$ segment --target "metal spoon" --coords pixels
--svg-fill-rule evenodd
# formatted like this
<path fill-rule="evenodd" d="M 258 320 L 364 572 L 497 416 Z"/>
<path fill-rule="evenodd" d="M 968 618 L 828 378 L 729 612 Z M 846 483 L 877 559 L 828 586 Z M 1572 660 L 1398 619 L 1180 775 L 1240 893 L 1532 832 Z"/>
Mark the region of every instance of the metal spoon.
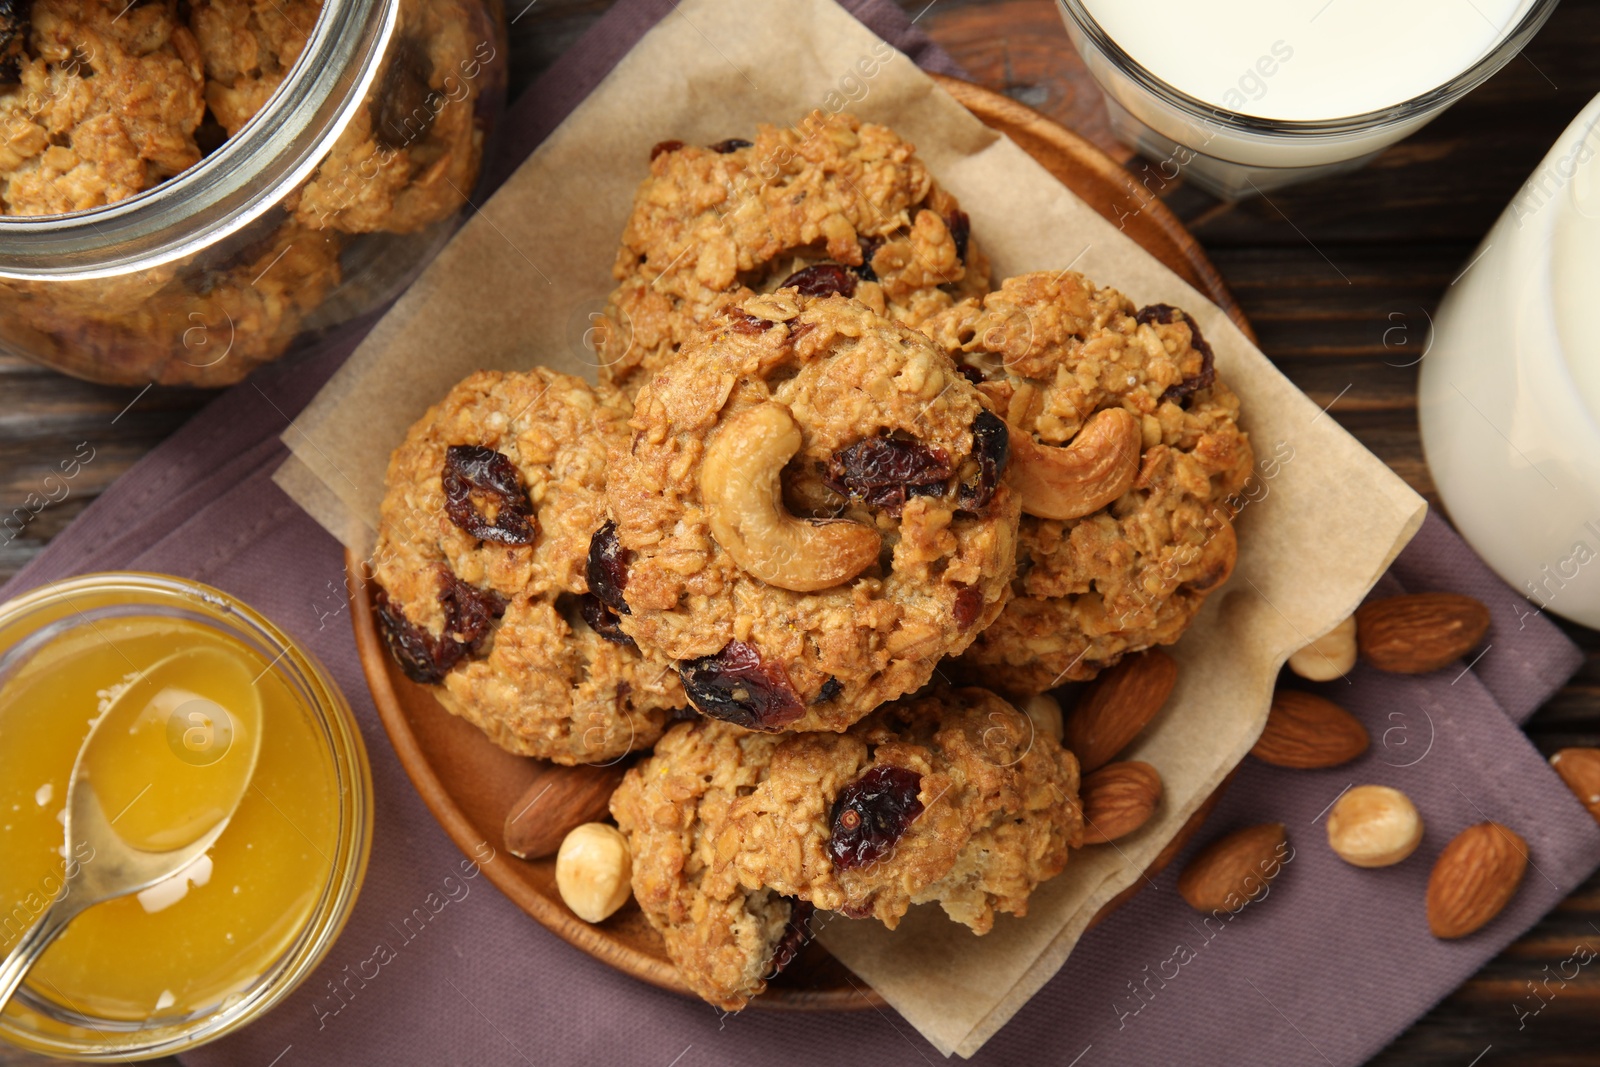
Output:
<path fill-rule="evenodd" d="M 227 826 L 252 777 L 260 746 L 260 697 L 244 663 L 220 650 L 202 646 L 170 655 L 140 673 L 94 722 L 75 760 L 67 794 L 64 856 L 81 856 L 80 846 L 88 846 L 90 859 L 68 867 L 61 892 L 0 965 L 0 1011 L 4 1007 L 39 958 L 72 920 L 94 904 L 142 891 L 178 873 L 209 849 Z M 248 762 L 230 801 L 218 821 L 193 841 L 167 851 L 148 851 L 131 846 L 111 825 L 121 813 L 108 818 L 88 773 L 88 755 L 106 723 L 125 723 L 130 708 L 137 716 L 168 686 L 180 667 L 192 670 L 197 658 L 211 658 L 213 669 L 233 670 L 245 683 L 232 691 L 251 694 L 252 706 L 241 710 L 250 724 L 245 741 Z"/>

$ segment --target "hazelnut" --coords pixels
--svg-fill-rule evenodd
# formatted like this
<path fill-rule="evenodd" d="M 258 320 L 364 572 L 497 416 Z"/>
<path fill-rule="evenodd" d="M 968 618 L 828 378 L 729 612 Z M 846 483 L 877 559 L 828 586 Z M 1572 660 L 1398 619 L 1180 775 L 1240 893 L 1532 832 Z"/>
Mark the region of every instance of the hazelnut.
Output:
<path fill-rule="evenodd" d="M 592 822 L 577 826 L 566 835 L 556 856 L 556 882 L 561 898 L 573 912 L 586 921 L 597 924 L 616 912 L 630 897 L 631 859 L 628 841 L 617 828 L 605 823 Z"/>
<path fill-rule="evenodd" d="M 1063 739 L 1063 719 L 1061 710 L 1057 701 L 1047 694 L 1038 694 L 1028 699 L 1021 708 L 1030 721 L 1036 734 L 1042 736 L 1049 736 L 1059 742 Z"/>
<path fill-rule="evenodd" d="M 1387 867 L 1401 862 L 1417 848 L 1422 838 L 1423 826 L 1417 810 L 1405 794 L 1391 787 L 1376 785 L 1362 785 L 1349 790 L 1333 805 L 1328 817 L 1327 830 L 1329 843 L 1334 852 L 1350 864 L 1366 868 Z"/>
<path fill-rule="evenodd" d="M 1357 659 L 1356 620 L 1352 614 L 1330 631 L 1291 655 L 1288 661 L 1289 666 L 1295 674 L 1312 681 L 1328 681 L 1342 677 L 1352 669 Z"/>

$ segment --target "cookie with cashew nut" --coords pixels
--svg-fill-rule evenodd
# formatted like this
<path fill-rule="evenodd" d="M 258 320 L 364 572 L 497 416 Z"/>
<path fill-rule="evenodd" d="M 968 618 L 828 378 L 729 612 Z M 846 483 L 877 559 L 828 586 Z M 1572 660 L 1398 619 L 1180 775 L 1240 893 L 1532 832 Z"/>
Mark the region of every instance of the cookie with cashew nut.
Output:
<path fill-rule="evenodd" d="M 1176 641 L 1206 600 L 1230 575 L 1238 552 L 1234 521 L 1254 460 L 1248 437 L 1239 427 L 1239 400 L 1217 375 L 1211 348 L 1190 314 L 1165 304 L 1138 308 L 1128 297 L 1071 272 L 1041 272 L 1008 279 L 994 292 L 934 316 L 921 327 L 960 363 L 1012 429 L 1011 477 L 1023 507 L 1014 595 L 995 624 L 984 631 L 959 662 L 963 674 L 1019 697 L 1092 676 L 1130 652 Z"/>
<path fill-rule="evenodd" d="M 693 989 L 711 1002 L 737 1008 L 763 988 L 787 916 L 807 906 L 896 926 L 911 904 L 937 901 L 951 918 L 984 935 L 998 912 L 1025 915 L 1031 891 L 1063 869 L 1082 832 L 1077 760 L 1051 736 L 1034 732 L 1027 717 L 994 694 L 980 689 L 937 690 L 884 706 L 844 733 L 752 734 L 710 719 L 680 724 L 668 731 L 649 760 L 630 771 L 612 799 L 612 812 L 630 841 L 634 861 L 633 890 L 647 917 L 665 936 L 669 954 Z"/>
<path fill-rule="evenodd" d="M 912 146 L 887 127 L 817 111 L 794 127 L 760 126 L 750 141 L 735 138 L 704 147 L 667 140 L 651 150 L 649 176 L 639 186 L 613 271 L 618 286 L 609 299 L 598 354 L 602 377 L 633 393 L 725 305 L 780 288 L 792 278 L 809 293 L 836 292 L 856 298 L 894 319 L 913 324 L 965 297 L 988 292 L 989 269 L 957 200 L 935 182 Z"/>
<path fill-rule="evenodd" d="M 629 405 L 618 392 L 541 368 L 525 373 L 480 372 L 465 379 L 416 423 L 391 458 L 372 565 L 377 619 L 390 651 L 410 679 L 430 686 L 445 708 L 473 723 L 501 748 L 566 764 L 606 761 L 654 743 L 673 710 L 687 703 L 675 672 L 647 662 L 617 625 L 614 614 L 589 590 L 587 562 L 592 531 L 604 521 L 605 456 L 609 442 L 624 438 Z"/>
<path fill-rule="evenodd" d="M 690 700 L 704 714 L 756 730 L 843 730 L 879 705 L 925 685 L 941 657 L 961 652 L 998 613 L 1009 593 L 1019 512 L 1017 496 L 1003 477 L 1010 434 L 979 392 L 926 337 L 841 296 L 812 297 L 790 288 L 731 307 L 639 392 L 629 439 L 612 449 L 607 496 L 613 523 L 598 532 L 591 551 L 601 573 L 601 592 L 645 653 L 676 665 Z"/>

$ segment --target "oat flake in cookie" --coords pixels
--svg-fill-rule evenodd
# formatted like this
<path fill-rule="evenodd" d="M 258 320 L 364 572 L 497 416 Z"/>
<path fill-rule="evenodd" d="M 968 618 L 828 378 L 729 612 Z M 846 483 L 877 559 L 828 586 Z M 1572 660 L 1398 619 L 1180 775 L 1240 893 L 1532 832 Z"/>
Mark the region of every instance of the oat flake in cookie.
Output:
<path fill-rule="evenodd" d="M 960 660 L 963 672 L 1006 693 L 1021 695 L 1092 677 L 1127 653 L 1177 640 L 1210 594 L 1230 576 L 1238 552 L 1233 520 L 1254 461 L 1247 436 L 1238 426 L 1239 400 L 1216 374 L 1211 350 L 1191 316 L 1167 304 L 1138 308 L 1122 294 L 1072 273 L 1040 272 L 1006 280 L 999 290 L 935 316 L 922 328 L 961 362 L 1012 429 L 1012 481 L 1023 503 L 1014 597 Z"/>
<path fill-rule="evenodd" d="M 981 934 L 990 931 L 996 911 L 1024 915 L 1033 888 L 1062 871 L 1082 829 L 1076 760 L 1050 736 L 1034 734 L 1026 717 L 987 690 L 941 690 L 885 706 L 844 733 L 757 735 L 711 720 L 680 724 L 665 734 L 651 758 L 630 772 L 612 799 L 612 812 L 632 845 L 634 894 L 686 980 L 702 997 L 728 1008 L 741 1007 L 776 971 L 772 961 L 797 910 L 814 907 L 896 926 L 911 904 L 938 901 L 951 917 Z"/>
<path fill-rule="evenodd" d="M 941 657 L 961 651 L 998 613 L 1009 592 L 1019 501 L 1003 478 L 1008 432 L 975 388 L 927 338 L 843 297 L 807 297 L 790 288 L 731 307 L 640 392 L 629 438 L 612 449 L 607 495 L 615 525 L 596 538 L 595 553 L 612 561 L 623 627 L 648 655 L 676 662 L 690 700 L 705 714 L 757 730 L 843 730 L 877 706 L 925 685 Z"/>
<path fill-rule="evenodd" d="M 609 613 L 588 591 L 585 568 L 592 532 L 603 522 L 606 440 L 623 434 L 629 406 L 613 389 L 595 390 L 579 379 L 538 368 L 526 373 L 479 372 L 461 383 L 415 425 L 391 458 L 374 562 L 379 622 L 391 652 L 412 679 L 431 685 L 443 706 L 480 727 L 498 746 L 565 764 L 608 760 L 656 741 L 671 710 L 686 703 L 674 672 L 646 663 Z"/>
<path fill-rule="evenodd" d="M 911 145 L 886 127 L 818 111 L 794 128 L 761 126 L 751 141 L 732 139 L 705 146 L 662 141 L 650 153 L 650 175 L 638 188 L 613 271 L 618 284 L 610 299 L 599 352 L 602 376 L 632 393 L 675 356 L 681 346 L 726 303 L 795 283 L 811 296 L 830 291 L 858 299 L 880 313 L 912 325 L 961 298 L 987 293 L 989 270 L 956 199 L 937 185 Z"/>

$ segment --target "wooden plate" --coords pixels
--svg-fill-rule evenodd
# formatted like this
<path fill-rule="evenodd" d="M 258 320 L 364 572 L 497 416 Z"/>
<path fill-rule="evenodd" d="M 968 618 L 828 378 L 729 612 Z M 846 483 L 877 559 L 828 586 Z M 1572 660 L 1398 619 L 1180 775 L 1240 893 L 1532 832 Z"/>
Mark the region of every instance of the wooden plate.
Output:
<path fill-rule="evenodd" d="M 407 680 L 388 655 L 377 629 L 368 586 L 361 582 L 352 592 L 352 620 L 360 657 L 379 715 L 401 762 L 420 795 L 452 840 L 470 856 L 486 841 L 496 856 L 483 866 L 490 881 L 533 918 L 580 949 L 630 975 L 671 991 L 689 992 L 665 954 L 662 942 L 633 902 L 603 924 L 590 925 L 568 912 L 555 890 L 553 860 L 522 861 L 505 852 L 501 828 L 505 816 L 533 778 L 535 761 L 501 751 L 468 723 L 447 713 L 425 688 Z M 985 123 L 1004 132 L 1105 217 L 1121 221 L 1127 234 L 1219 305 L 1247 332 L 1248 324 L 1199 246 L 1164 206 L 1115 163 L 1092 145 L 1023 105 L 970 83 L 939 77 L 939 83 Z M 882 1006 L 881 999 L 814 943 L 753 1004 L 766 1009 L 851 1010 Z M 1220 788 L 1154 862 L 1149 873 L 1160 871 L 1198 827 L 1220 795 Z M 1109 904 L 1096 921 L 1137 890 L 1140 882 Z M 361 559 L 349 558 L 350 574 L 365 574 Z"/>

